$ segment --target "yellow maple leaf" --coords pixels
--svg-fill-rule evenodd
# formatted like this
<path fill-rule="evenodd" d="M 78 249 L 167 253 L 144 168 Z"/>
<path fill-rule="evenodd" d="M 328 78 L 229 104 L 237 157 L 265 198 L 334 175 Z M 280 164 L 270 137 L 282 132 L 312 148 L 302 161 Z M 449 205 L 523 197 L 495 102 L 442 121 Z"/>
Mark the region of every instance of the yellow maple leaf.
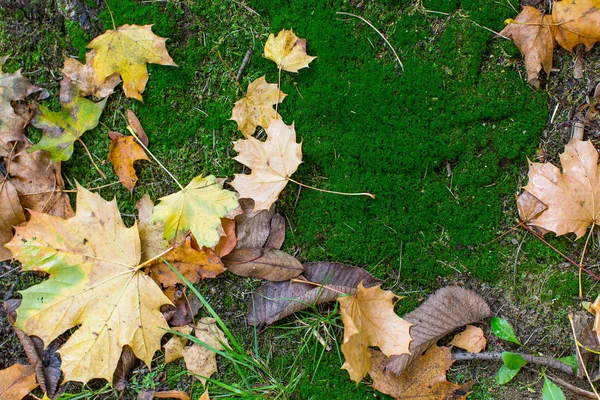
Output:
<path fill-rule="evenodd" d="M 600 38 L 600 0 L 564 0 L 554 2 L 552 12 L 552 16 L 556 25 L 556 40 L 562 47 L 569 51 L 579 44 L 584 44 L 588 52 Z"/>
<path fill-rule="evenodd" d="M 27 335 L 40 337 L 46 345 L 70 329 L 77 329 L 59 350 L 62 361 L 61 368 L 67 381 L 86 382 L 94 378 L 102 378 L 111 381 L 124 346 L 129 345 L 137 357 L 149 366 L 155 352 L 160 349 L 160 340 L 168 326 L 160 307 L 171 303 L 155 282 L 141 271 L 140 256 L 140 242 L 137 225 L 127 228 L 122 221 L 115 201 L 106 201 L 78 185 L 76 215 L 68 220 L 30 210 L 31 218 L 27 224 L 16 228 L 15 237 L 6 245 L 21 263 L 23 270 L 44 272 L 50 276 L 46 281 L 22 291 L 22 303 L 18 309 L 15 326 L 23 330 Z"/>
<path fill-rule="evenodd" d="M 169 241 L 173 240 L 180 245 L 190 230 L 200 247 L 214 247 L 219 241 L 220 237 L 225 235 L 222 227 L 221 218 L 232 218 L 241 212 L 236 194 L 222 188 L 222 181 L 211 175 L 204 178 L 200 175 L 195 178 L 184 188 L 180 191 L 167 196 L 160 199 L 160 203 L 155 206 L 152 216 L 151 221 L 164 221 L 164 237 Z"/>
<path fill-rule="evenodd" d="M 115 73 L 119 73 L 123 81 L 123 89 L 127 97 L 135 98 L 141 101 L 143 100 L 141 94 L 144 90 L 148 80 L 147 63 L 151 63 L 172 66 L 177 66 L 168 53 L 165 45 L 166 39 L 158 36 L 153 33 L 150 25 L 139 26 L 126 24 L 116 29 L 108 31 L 92 40 L 87 47 L 96 50 L 96 55 L 93 59 L 92 65 L 97 81 L 102 82 Z"/>
<path fill-rule="evenodd" d="M 306 39 L 299 38 L 294 34 L 292 30 L 281 30 L 276 37 L 271 33 L 265 45 L 264 52 L 264 57 L 275 62 L 280 69 L 290 72 L 298 72 L 299 69 L 308 67 L 310 62 L 317 57 L 307 55 L 306 50 Z"/>
<path fill-rule="evenodd" d="M 356 293 L 351 296 L 338 297 L 344 328 L 344 340 L 341 348 L 346 360 L 342 368 L 348 370 L 352 380 L 360 382 L 371 367 L 371 357 L 369 353 L 369 346 L 377 346 L 387 356 L 409 353 L 409 345 L 411 341 L 409 331 L 412 324 L 396 315 L 393 310 L 394 300 L 400 298 L 390 291 L 384 291 L 378 286 L 365 289 L 361 282 L 358 286 Z"/>
<path fill-rule="evenodd" d="M 254 210 L 268 210 L 277 199 L 280 193 L 287 184 L 290 176 L 295 172 L 302 161 L 301 143 L 296 143 L 296 133 L 293 125 L 287 126 L 280 120 L 272 120 L 266 130 L 268 139 L 264 142 L 252 137 L 234 142 L 234 149 L 239 153 L 234 159 L 252 169 L 251 175 L 236 174 L 231 186 L 235 188 L 242 198 L 249 198 L 254 200 L 255 204 Z"/>
<path fill-rule="evenodd" d="M 237 101 L 233 109 L 231 119 L 236 121 L 239 129 L 244 136 L 250 136 L 254 134 L 257 126 L 261 126 L 267 129 L 271 120 L 281 119 L 281 117 L 273 108 L 274 105 L 282 102 L 287 95 L 279 90 L 276 84 L 267 83 L 263 75 L 249 84 L 245 97 Z"/>

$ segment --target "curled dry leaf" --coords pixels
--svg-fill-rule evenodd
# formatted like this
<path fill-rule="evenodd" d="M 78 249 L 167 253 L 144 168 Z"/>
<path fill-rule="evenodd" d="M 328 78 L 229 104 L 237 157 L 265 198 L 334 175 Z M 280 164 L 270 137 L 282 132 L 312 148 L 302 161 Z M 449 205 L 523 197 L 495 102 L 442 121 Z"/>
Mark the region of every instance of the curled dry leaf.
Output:
<path fill-rule="evenodd" d="M 529 223 L 530 224 L 555 233 L 557 236 L 573 232 L 579 238 L 584 235 L 589 225 L 597 225 L 600 212 L 600 172 L 598 168 L 598 152 L 590 141 L 571 140 L 566 146 L 564 151 L 560 156 L 562 172 L 555 166 L 549 163 L 530 163 L 528 176 L 530 182 L 523 188 L 549 207 Z"/>
<path fill-rule="evenodd" d="M 13 364 L 8 368 L 0 371 L 0 398 L 4 400 L 20 400 L 38 386 L 36 380 L 35 371 L 32 366 L 25 366 L 21 364 Z"/>
<path fill-rule="evenodd" d="M 40 271 L 49 275 L 48 280 L 20 292 L 23 299 L 17 313 L 16 326 L 27 334 L 38 336 L 47 344 L 71 328 L 77 328 L 59 351 L 65 380 L 86 382 L 94 378 L 103 378 L 111 382 L 123 348 L 129 344 L 137 357 L 149 365 L 154 354 L 160 347 L 160 340 L 168 326 L 160 310 L 161 306 L 171 302 L 151 278 L 141 272 L 140 261 L 140 242 L 137 225 L 127 229 L 123 223 L 115 201 L 108 202 L 78 185 L 76 215 L 68 220 L 32 211 L 30 222 L 17 228 L 15 236 L 7 245 L 21 263 L 23 271 Z"/>
<path fill-rule="evenodd" d="M 292 30 L 281 30 L 276 37 L 271 33 L 265 45 L 264 52 L 264 57 L 275 62 L 280 69 L 290 72 L 298 72 L 299 69 L 308 67 L 310 62 L 317 57 L 307 55 L 306 44 L 306 39 L 299 38 L 294 34 Z"/>
<path fill-rule="evenodd" d="M 376 346 L 387 356 L 409 353 L 409 345 L 411 341 L 409 331 L 412 324 L 396 315 L 394 309 L 394 300 L 401 299 L 390 291 L 383 291 L 379 285 L 366 289 L 360 281 L 355 294 L 338 298 L 344 329 L 344 340 L 341 348 L 346 360 L 342 368 L 348 370 L 352 380 L 360 382 L 371 367 L 371 358 L 369 352 L 369 346 Z"/>
<path fill-rule="evenodd" d="M 113 386 L 116 390 L 120 391 L 124 390 L 127 386 L 131 373 L 137 359 L 130 346 L 126 345 L 123 349 L 122 353 L 116 368 L 113 374 Z"/>
<path fill-rule="evenodd" d="M 144 150 L 135 140 L 133 136 L 124 136 L 120 133 L 110 131 L 109 135 L 111 142 L 107 160 L 112 163 L 116 174 L 119 178 L 120 182 L 132 193 L 138 178 L 133 165 L 135 161 L 142 160 L 150 161 L 149 160 Z"/>
<path fill-rule="evenodd" d="M 268 210 L 277 199 L 280 193 L 287 184 L 289 178 L 295 172 L 302 161 L 301 143 L 296 143 L 296 133 L 293 125 L 288 127 L 280 120 L 272 120 L 267 129 L 267 141 L 262 142 L 252 137 L 234 142 L 234 150 L 239 153 L 234 159 L 252 169 L 251 175 L 237 174 L 231 184 L 240 195 L 240 197 L 253 199 L 255 203 L 255 210 Z"/>
<path fill-rule="evenodd" d="M 390 361 L 386 369 L 397 375 L 402 374 L 408 365 L 438 340 L 461 326 L 477 322 L 489 317 L 491 311 L 484 299 L 476 293 L 466 289 L 455 286 L 448 286 L 439 290 L 432 295 L 416 309 L 403 318 L 414 325 L 410 332 L 412 340 L 410 347 L 410 354 L 405 354 L 390 357 Z"/>
<path fill-rule="evenodd" d="M 177 66 L 168 53 L 165 44 L 167 39 L 159 37 L 152 32 L 151 25 L 138 26 L 125 24 L 114 30 L 109 30 L 92 40 L 86 47 L 96 50 L 96 55 L 91 62 L 98 81 L 102 82 L 117 72 L 123 80 L 123 88 L 125 95 L 143 101 L 141 94 L 144 90 L 148 80 L 147 63 L 151 63 L 170 66 Z"/>
<path fill-rule="evenodd" d="M 555 28 L 551 15 L 542 15 L 542 12 L 535 8 L 530 6 L 524 6 L 522 12 L 500 32 L 500 34 L 511 39 L 519 49 L 524 56 L 528 77 L 528 82 L 539 89 L 540 83 L 538 77 L 542 69 L 549 75 L 552 68 L 552 58 L 555 45 L 554 32 Z"/>
<path fill-rule="evenodd" d="M 530 193 L 525 191 L 520 194 L 516 196 L 516 200 L 519 216 L 522 222 L 527 223 L 533 220 L 539 216 L 543 211 L 547 210 L 548 207 L 538 199 Z"/>
<path fill-rule="evenodd" d="M 164 221 L 164 237 L 169 241 L 173 240 L 176 244 L 184 241 L 190 231 L 200 247 L 213 247 L 218 244 L 220 238 L 224 233 L 221 223 L 221 218 L 232 218 L 241 212 L 236 193 L 222 189 L 222 181 L 211 175 L 206 177 L 198 176 L 191 181 L 183 190 L 169 195 L 160 199 L 160 203 L 154 207 L 151 221 Z"/>
<path fill-rule="evenodd" d="M 450 347 L 440 347 L 434 345 L 423 355 L 418 357 L 413 364 L 399 376 L 392 375 L 385 369 L 388 359 L 383 353 L 371 349 L 372 365 L 369 374 L 373 381 L 373 388 L 382 393 L 387 394 L 399 400 L 403 399 L 446 400 L 453 400 L 466 399 L 474 382 L 468 382 L 462 386 L 451 382 L 447 381 L 446 376 L 447 371 L 453 363 Z"/>
<path fill-rule="evenodd" d="M 133 132 L 144 145 L 145 146 L 149 146 L 149 140 L 139 120 L 132 110 L 128 110 L 126 112 L 129 125 L 133 131 Z"/>
<path fill-rule="evenodd" d="M 274 249 L 267 248 L 263 249 L 241 249 L 233 250 L 230 254 L 223 258 L 224 265 L 229 271 L 237 275 L 247 277 L 254 277 L 272 281 L 285 281 L 296 277 L 304 271 L 302 264 L 294 257 L 284 252 Z"/>
<path fill-rule="evenodd" d="M 462 332 L 456 335 L 452 340 L 450 344 L 463 349 L 471 353 L 478 353 L 484 350 L 487 344 L 487 342 L 482 329 L 478 327 L 471 325 L 467 325 L 466 329 Z"/>
<path fill-rule="evenodd" d="M 277 84 L 266 83 L 264 75 L 249 84 L 245 97 L 237 101 L 233 109 L 231 119 L 237 122 L 238 128 L 244 136 L 250 136 L 254 134 L 257 126 L 260 126 L 266 129 L 269 125 L 271 120 L 282 120 L 281 116 L 277 113 L 273 107 L 276 103 L 281 103 L 287 95 L 279 90 Z"/>
<path fill-rule="evenodd" d="M 342 293 L 351 294 L 356 292 L 358 284 L 362 282 L 365 287 L 372 287 L 382 283 L 363 269 L 333 262 L 319 262 L 305 264 L 304 280 L 320 285 L 297 282 L 267 282 L 254 292 L 248 306 L 248 323 L 256 325 L 263 323 L 271 324 L 283 318 L 310 306 L 333 301 Z"/>
<path fill-rule="evenodd" d="M 106 99 L 100 102 L 96 103 L 83 98 L 76 98 L 71 102 L 62 104 L 62 110 L 59 112 L 53 112 L 46 107 L 41 105 L 38 106 L 39 112 L 34 117 L 31 122 L 33 126 L 43 130 L 43 134 L 41 140 L 34 146 L 27 151 L 44 150 L 50 152 L 53 161 L 65 161 L 71 158 L 73 151 L 73 144 L 83 133 L 96 127 L 106 103 Z"/>
<path fill-rule="evenodd" d="M 222 218 L 221 220 L 222 226 L 225 236 L 221 236 L 219 242 L 215 248 L 215 252 L 220 258 L 230 253 L 236 246 L 238 239 L 236 235 L 236 224 L 234 219 Z"/>
<path fill-rule="evenodd" d="M 236 225 L 236 233 L 238 240 L 235 249 L 252 248 L 263 248 L 265 245 L 270 235 L 270 229 L 271 221 L 275 213 L 275 205 L 271 206 L 268 210 L 255 210 L 254 200 L 242 198 L 238 200 L 243 212 L 235 217 Z"/>
<path fill-rule="evenodd" d="M 5 248 L 3 245 L 11 240 L 13 236 L 13 227 L 16 226 L 25 221 L 25 216 L 18 197 L 18 194 L 12 183 L 0 174 L 0 202 L 0 261 L 8 260 L 12 258 L 12 254 L 9 249 Z"/>
<path fill-rule="evenodd" d="M 552 16 L 556 25 L 556 40 L 562 47 L 569 51 L 579 44 L 584 44 L 588 52 L 600 38 L 600 3 L 596 0 L 564 0 L 554 2 L 552 9 Z"/>
<path fill-rule="evenodd" d="M 60 99 L 61 103 L 69 103 L 77 97 L 82 97 L 93 96 L 97 98 L 104 98 L 110 95 L 121 81 L 119 74 L 114 74 L 105 78 L 105 80 L 101 80 L 96 77 L 94 69 L 92 67 L 93 61 L 97 52 L 93 50 L 86 53 L 86 64 L 82 64 L 77 60 L 70 57 L 65 58 L 64 64 L 62 72 L 63 75 L 60 87 Z"/>

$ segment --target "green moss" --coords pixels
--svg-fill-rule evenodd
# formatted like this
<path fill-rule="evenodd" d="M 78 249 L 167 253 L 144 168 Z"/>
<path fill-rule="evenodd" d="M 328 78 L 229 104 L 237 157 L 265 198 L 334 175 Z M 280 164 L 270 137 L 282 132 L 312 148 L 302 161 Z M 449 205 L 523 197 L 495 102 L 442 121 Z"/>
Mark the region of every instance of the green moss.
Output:
<path fill-rule="evenodd" d="M 67 37 L 70 43 L 73 47 L 77 53 L 79 58 L 80 62 L 85 63 L 85 56 L 87 43 L 89 43 L 91 39 L 88 34 L 84 31 L 76 21 L 69 20 L 65 20 L 65 28 L 67 32 Z"/>

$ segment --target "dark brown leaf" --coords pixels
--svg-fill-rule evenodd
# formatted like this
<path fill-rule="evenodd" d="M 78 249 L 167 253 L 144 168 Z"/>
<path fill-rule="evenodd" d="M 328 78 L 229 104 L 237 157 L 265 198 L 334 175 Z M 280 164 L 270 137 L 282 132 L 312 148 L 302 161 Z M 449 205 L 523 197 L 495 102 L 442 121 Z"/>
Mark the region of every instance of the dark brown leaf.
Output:
<path fill-rule="evenodd" d="M 275 213 L 275 206 L 271 207 L 268 211 L 254 211 L 254 201 L 250 199 L 245 199 L 241 198 L 239 203 L 243 211 L 243 213 L 235 217 L 236 225 L 236 232 L 238 240 L 235 249 L 254 248 L 263 248 L 269 237 L 271 229 L 271 220 Z"/>
<path fill-rule="evenodd" d="M 229 271 L 239 276 L 254 277 L 272 281 L 285 281 L 296 277 L 304 271 L 302 264 L 292 256 L 279 250 L 264 248 L 258 249 L 237 249 L 221 259 L 225 266 Z"/>
<path fill-rule="evenodd" d="M 279 214 L 274 214 L 270 222 L 270 233 L 268 238 L 264 246 L 265 247 L 280 250 L 284 242 L 285 238 L 285 234 L 286 222 L 284 217 Z"/>
<path fill-rule="evenodd" d="M 116 390 L 121 391 L 127 387 L 128 379 L 130 375 L 134 365 L 137 359 L 133 351 L 129 345 L 124 345 L 122 353 L 116 368 L 113 374 L 113 385 Z"/>
<path fill-rule="evenodd" d="M 136 115 L 131 110 L 127 110 L 127 116 L 129 124 L 137 136 L 146 148 L 149 144 L 149 140 Z"/>

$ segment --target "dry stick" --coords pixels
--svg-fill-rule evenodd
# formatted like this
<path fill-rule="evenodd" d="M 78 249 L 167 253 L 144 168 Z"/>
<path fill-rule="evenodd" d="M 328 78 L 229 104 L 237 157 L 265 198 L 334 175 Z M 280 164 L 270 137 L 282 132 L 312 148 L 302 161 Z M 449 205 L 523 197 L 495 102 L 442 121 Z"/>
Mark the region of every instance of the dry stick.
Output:
<path fill-rule="evenodd" d="M 78 140 L 84 148 L 93 165 L 103 179 L 107 179 L 106 175 L 101 171 L 94 161 L 92 156 L 84 142 L 83 142 L 81 138 L 78 138 Z"/>
<path fill-rule="evenodd" d="M 374 195 L 370 193 L 363 192 L 365 193 L 349 193 L 334 191 L 323 189 L 318 188 L 304 184 L 293 179 L 289 177 L 286 177 L 287 180 L 296 184 L 303 187 L 321 192 L 335 194 L 349 196 L 367 196 L 373 199 L 375 199 L 375 195 Z"/>
<path fill-rule="evenodd" d="M 545 366 L 562 372 L 570 375 L 574 375 L 572 367 L 553 358 L 536 356 L 525 354 L 518 354 L 530 364 Z M 485 361 L 502 361 L 502 352 L 486 352 L 482 353 L 452 353 L 453 360 L 460 361 L 480 360 Z"/>
<path fill-rule="evenodd" d="M 581 366 L 582 366 L 587 379 L 596 397 L 596 398 L 600 400 L 600 397 L 593 384 L 588 373 L 587 369 L 582 357 L 579 347 L 578 340 L 577 338 L 572 314 L 569 314 L 569 319 L 576 348 L 577 355 Z"/>
<path fill-rule="evenodd" d="M 595 394 L 586 390 L 580 388 L 571 384 L 560 378 L 552 376 L 546 374 L 546 375 L 549 379 L 571 391 L 575 393 L 585 397 L 588 398 L 596 399 L 597 398 Z"/>
<path fill-rule="evenodd" d="M 245 96 L 245 92 L 242 87 L 233 71 L 229 65 L 222 57 L 220 53 L 220 51 L 217 51 L 218 56 L 221 61 L 225 66 L 236 84 L 238 87 L 242 92 Z"/>
<path fill-rule="evenodd" d="M 336 14 L 341 15 L 345 15 L 360 19 L 361 20 L 371 27 L 372 29 L 376 31 L 389 47 L 392 51 L 398 62 L 402 70 L 404 71 L 404 68 L 402 63 L 398 55 L 393 47 L 384 35 L 374 26 L 373 26 L 371 22 L 360 16 L 354 14 L 343 12 L 336 12 Z"/>
<path fill-rule="evenodd" d="M 244 57 L 241 65 L 239 69 L 235 78 L 235 80 L 239 82 L 242 76 L 242 74 L 245 68 L 249 62 L 251 58 L 253 51 L 254 50 L 250 47 L 247 51 Z"/>
<path fill-rule="evenodd" d="M 595 226 L 595 223 L 592 223 L 592 225 L 584 246 L 581 256 L 580 261 L 580 266 L 584 266 L 583 265 L 584 258 L 589 241 Z M 579 298 L 581 299 L 583 298 L 582 283 L 582 271 L 580 267 L 578 278 L 579 286 Z"/>

